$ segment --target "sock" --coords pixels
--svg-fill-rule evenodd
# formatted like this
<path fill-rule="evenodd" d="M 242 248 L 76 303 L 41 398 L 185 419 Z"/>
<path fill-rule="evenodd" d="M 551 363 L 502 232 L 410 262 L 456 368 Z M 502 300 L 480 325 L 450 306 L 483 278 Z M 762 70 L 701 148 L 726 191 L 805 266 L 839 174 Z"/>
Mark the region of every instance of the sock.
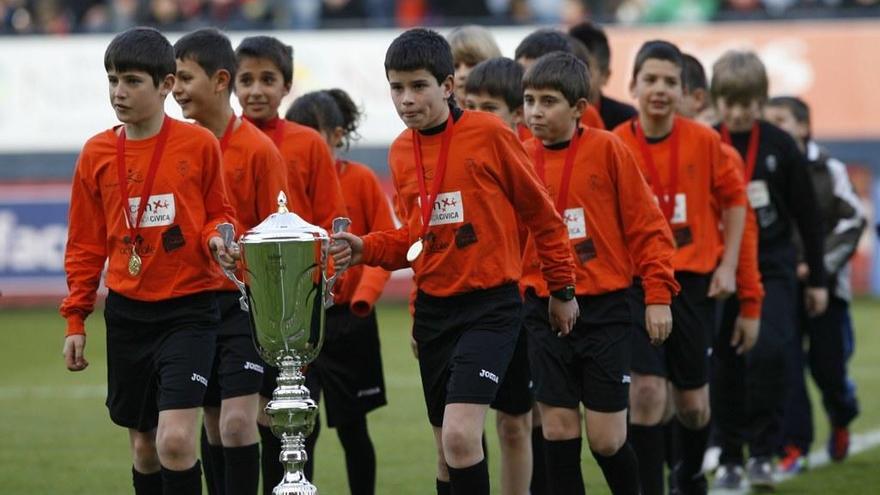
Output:
<path fill-rule="evenodd" d="M 669 473 L 667 478 L 668 488 L 670 493 L 677 493 L 678 487 L 677 478 L 680 467 L 682 451 L 681 446 L 681 440 L 679 431 L 680 423 L 674 419 L 663 424 L 665 445 L 666 465 Z M 641 457 L 639 457 L 640 467 L 641 470 Z M 643 480 L 643 491 L 645 490 Z"/>
<path fill-rule="evenodd" d="M 452 493 L 456 494 L 479 495 L 490 495 L 490 487 L 488 469 L 488 465 L 485 458 L 479 462 L 471 466 L 463 468 L 458 468 L 448 467 L 450 479 L 450 486 Z"/>
<path fill-rule="evenodd" d="M 136 495 L 163 495 L 162 480 L 162 475 L 161 471 L 147 474 L 139 472 L 132 466 L 132 472 L 133 484 Z"/>
<path fill-rule="evenodd" d="M 260 471 L 260 455 L 259 444 L 255 443 L 251 445 L 239 447 L 226 447 L 222 449 L 225 460 L 225 471 L 228 475 L 225 479 L 225 493 L 232 495 L 257 495 Z"/>
<path fill-rule="evenodd" d="M 681 440 L 681 449 L 682 459 L 678 470 L 677 481 L 678 487 L 681 493 L 686 495 L 697 494 L 704 494 L 708 491 L 705 476 L 701 473 L 703 457 L 708 444 L 709 426 L 696 430 L 687 429 L 684 425 L 679 424 L 677 429 Z"/>
<path fill-rule="evenodd" d="M 585 490 L 580 463 L 582 439 L 579 437 L 574 439 L 557 441 L 544 440 L 546 458 L 547 472 L 551 493 L 558 495 L 585 495 Z"/>
<path fill-rule="evenodd" d="M 304 467 L 304 475 L 308 481 L 313 482 L 314 478 L 315 448 L 321 428 L 320 423 L 320 417 L 316 417 L 315 424 L 312 432 L 306 439 L 305 444 L 305 448 L 307 456 L 307 461 Z"/>
<path fill-rule="evenodd" d="M 628 441 L 631 445 L 638 458 L 639 477 L 643 495 L 664 495 L 664 454 L 664 426 L 660 425 L 647 426 L 645 425 L 629 424 Z"/>
<path fill-rule="evenodd" d="M 367 428 L 366 417 L 364 416 L 337 428 L 337 434 L 343 447 L 345 455 L 346 467 L 351 495 L 371 495 L 375 494 L 376 468 L 376 461 L 375 452 Z"/>
<path fill-rule="evenodd" d="M 162 475 L 163 491 L 165 494 L 182 495 L 201 495 L 202 484 L 201 481 L 201 463 L 198 460 L 191 468 L 181 471 L 177 471 L 168 469 L 163 466 L 161 470 Z"/>
<path fill-rule="evenodd" d="M 202 468 L 206 482 L 208 495 L 225 495 L 225 464 L 222 445 L 210 445 L 204 424 L 201 429 L 201 456 Z"/>
<path fill-rule="evenodd" d="M 437 495 L 451 495 L 450 481 L 444 481 L 437 479 L 436 482 L 436 489 Z"/>
<path fill-rule="evenodd" d="M 539 426 L 532 429 L 532 447 L 533 469 L 530 487 L 530 495 L 547 495 L 549 491 L 547 480 L 547 466 L 545 460 L 545 453 L 543 433 L 543 429 Z"/>
<path fill-rule="evenodd" d="M 592 452 L 593 457 L 595 458 L 601 469 L 608 485 L 613 495 L 640 495 L 640 489 L 638 460 L 634 451 L 629 443 L 625 443 L 615 454 L 606 457 L 596 453 Z"/>
<path fill-rule="evenodd" d="M 284 470 L 282 465 L 279 460 L 281 449 L 281 442 L 271 431 L 268 426 L 258 425 L 261 438 L 261 473 L 263 481 L 263 495 L 271 495 L 275 486 L 281 482 L 284 474 Z"/>

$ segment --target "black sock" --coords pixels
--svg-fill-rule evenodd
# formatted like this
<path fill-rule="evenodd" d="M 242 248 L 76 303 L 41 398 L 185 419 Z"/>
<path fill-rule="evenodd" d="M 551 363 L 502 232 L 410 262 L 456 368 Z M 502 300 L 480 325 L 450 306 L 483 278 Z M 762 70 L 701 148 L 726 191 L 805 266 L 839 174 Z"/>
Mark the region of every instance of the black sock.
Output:
<path fill-rule="evenodd" d="M 163 495 L 162 479 L 162 475 L 161 471 L 147 474 L 139 472 L 132 466 L 132 472 L 133 484 L 136 495 Z"/>
<path fill-rule="evenodd" d="M 163 486 L 163 493 L 171 495 L 201 495 L 202 484 L 201 481 L 201 463 L 197 461 L 191 468 L 181 471 L 177 471 L 168 469 L 163 466 L 161 469 Z"/>
<path fill-rule="evenodd" d="M 225 464 L 222 445 L 210 445 L 206 430 L 203 424 L 201 431 L 201 456 L 202 468 L 206 482 L 208 495 L 225 495 Z"/>
<path fill-rule="evenodd" d="M 639 474 L 638 460 L 634 451 L 629 443 L 626 443 L 614 454 L 610 456 L 603 456 L 593 451 L 592 453 L 603 473 L 607 483 L 613 495 L 641 495 L 638 472 Z"/>
<path fill-rule="evenodd" d="M 544 444 L 546 457 L 547 471 L 551 493 L 558 495 L 585 495 L 585 490 L 580 463 L 582 439 L 579 437 L 574 439 L 557 441 L 545 440 Z"/>
<path fill-rule="evenodd" d="M 375 452 L 367 428 L 366 417 L 363 416 L 353 421 L 337 427 L 337 434 L 345 452 L 346 467 L 351 495 L 373 495 L 375 491 L 376 469 L 376 461 Z"/>
<path fill-rule="evenodd" d="M 689 429 L 680 423 L 677 429 L 681 443 L 681 461 L 678 470 L 676 482 L 681 493 L 685 495 L 702 494 L 707 493 L 707 483 L 705 477 L 702 473 L 702 461 L 708 444 L 709 430 L 708 425 L 696 431 Z"/>
<path fill-rule="evenodd" d="M 263 495 L 271 495 L 275 486 L 281 482 L 284 475 L 284 470 L 282 465 L 279 460 L 281 449 L 281 442 L 271 431 L 268 426 L 258 425 L 261 438 L 261 472 L 263 483 Z"/>
<path fill-rule="evenodd" d="M 547 481 L 547 466 L 545 460 L 545 453 L 543 433 L 543 429 L 539 426 L 532 429 L 532 443 L 533 469 L 530 487 L 530 495 L 547 495 L 549 492 Z"/>
<path fill-rule="evenodd" d="M 664 427 L 660 425 L 647 426 L 645 425 L 629 424 L 628 440 L 638 458 L 639 476 L 643 495 L 664 495 L 664 480 L 663 476 L 664 470 Z"/>
<path fill-rule="evenodd" d="M 448 467 L 450 479 L 450 485 L 452 493 L 465 495 L 490 495 L 490 488 L 488 466 L 485 458 L 479 462 L 471 466 L 463 468 L 456 468 Z"/>
<path fill-rule="evenodd" d="M 451 489 L 449 481 L 444 481 L 437 479 L 436 482 L 436 489 L 437 495 L 451 495 Z"/>
<path fill-rule="evenodd" d="M 314 478 L 315 448 L 321 428 L 320 423 L 320 417 L 316 415 L 315 424 L 312 432 L 306 439 L 305 444 L 305 448 L 307 456 L 307 461 L 304 467 L 304 475 L 308 481 L 313 482 Z"/>
<path fill-rule="evenodd" d="M 256 495 L 258 490 L 260 469 L 260 455 L 259 444 L 255 443 L 251 445 L 239 447 L 224 447 L 223 452 L 225 459 L 225 471 L 228 475 L 225 479 L 225 493 L 232 495 Z"/>

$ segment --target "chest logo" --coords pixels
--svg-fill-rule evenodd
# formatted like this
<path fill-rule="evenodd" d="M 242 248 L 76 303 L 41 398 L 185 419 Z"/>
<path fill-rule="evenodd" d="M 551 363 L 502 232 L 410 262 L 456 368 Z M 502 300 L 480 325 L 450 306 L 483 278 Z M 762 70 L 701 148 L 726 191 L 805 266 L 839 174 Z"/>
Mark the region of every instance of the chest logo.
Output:
<path fill-rule="evenodd" d="M 464 210 L 461 191 L 453 191 L 455 192 L 442 193 L 438 194 L 434 204 L 429 225 L 433 226 L 438 225 L 460 223 L 464 222 Z"/>

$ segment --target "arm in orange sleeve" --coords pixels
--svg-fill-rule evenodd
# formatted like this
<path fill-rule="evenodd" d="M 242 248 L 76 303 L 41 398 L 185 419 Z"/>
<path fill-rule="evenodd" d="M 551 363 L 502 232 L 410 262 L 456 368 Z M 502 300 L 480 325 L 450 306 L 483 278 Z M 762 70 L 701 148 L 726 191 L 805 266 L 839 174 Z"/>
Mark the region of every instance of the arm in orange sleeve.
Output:
<path fill-rule="evenodd" d="M 216 228 L 217 224 L 226 223 L 239 224 L 228 199 L 222 173 L 221 163 L 222 157 L 218 141 L 213 140 L 205 144 L 202 154 L 203 165 L 202 170 L 202 198 L 191 198 L 195 200 L 200 199 L 204 201 L 205 213 L 205 222 L 201 234 L 202 247 L 209 258 L 214 259 L 208 243 L 211 238 L 220 235 Z"/>
<path fill-rule="evenodd" d="M 656 203 L 647 183 L 641 173 L 633 155 L 622 141 L 615 139 L 617 146 L 609 154 L 610 173 L 617 189 L 618 208 L 623 224 L 623 232 L 631 257 L 642 280 L 646 304 L 670 304 L 672 297 L 678 293 L 680 288 L 674 277 L 672 259 L 675 253 L 675 247 L 672 235 L 667 222 Z"/>
<path fill-rule="evenodd" d="M 65 271 L 69 291 L 60 308 L 60 313 L 67 321 L 66 335 L 85 334 L 84 320 L 93 311 L 102 271 L 107 257 L 107 235 L 105 214 L 98 189 L 84 176 L 83 166 L 88 159 L 83 152 L 77 165 L 73 180 L 68 222 L 69 226 L 68 237 L 65 253 Z M 120 210 L 117 214 L 123 214 Z"/>
<path fill-rule="evenodd" d="M 758 228 L 754 212 L 750 207 L 746 207 L 746 219 L 739 257 L 739 262 L 736 275 L 737 279 L 737 296 L 740 303 L 740 315 L 747 318 L 760 318 L 764 293 L 758 261 Z"/>
<path fill-rule="evenodd" d="M 313 219 L 312 224 L 331 230 L 333 218 L 348 216 L 342 191 L 333 158 L 327 145 L 320 139 L 312 140 L 309 155 L 310 181 L 308 185 Z"/>
<path fill-rule="evenodd" d="M 405 257 L 410 244 L 408 221 L 409 217 L 408 211 L 404 206 L 399 194 L 394 195 L 394 209 L 402 225 L 398 228 L 374 232 L 363 237 L 364 244 L 362 255 L 362 263 L 369 266 L 378 266 L 390 271 L 411 267 Z"/>
<path fill-rule="evenodd" d="M 364 199 L 363 205 L 368 211 L 367 216 L 368 220 L 367 231 L 392 230 L 395 226 L 388 200 L 374 174 L 369 173 L 366 177 L 363 189 Z M 390 276 L 390 272 L 382 268 L 366 266 L 363 271 L 361 278 L 352 297 L 351 306 L 353 313 L 359 316 L 365 316 L 371 312 L 374 305 L 380 296 Z"/>
<path fill-rule="evenodd" d="M 551 292 L 569 285 L 575 285 L 575 267 L 566 227 L 556 210 L 545 187 L 541 184 L 522 145 L 514 133 L 498 133 L 496 140 L 496 152 L 500 158 L 496 172 L 500 183 L 512 205 L 516 205 L 517 215 L 532 235 L 541 264 L 543 275 Z M 517 225 L 511 227 L 510 235 L 517 235 Z"/>
<path fill-rule="evenodd" d="M 734 267 L 738 265 L 740 248 L 745 224 L 747 198 L 744 183 L 741 162 L 735 150 L 731 153 L 722 151 L 722 141 L 713 142 L 712 158 L 715 165 L 712 169 L 713 175 L 712 179 L 713 195 L 717 204 L 721 205 L 724 243 L 724 250 L 721 263 L 727 266 Z"/>
<path fill-rule="evenodd" d="M 283 158 L 275 147 L 266 147 L 264 152 L 255 157 L 256 174 L 257 210 L 261 221 L 273 213 L 277 212 L 278 206 L 278 193 L 282 191 L 289 197 L 287 175 L 284 169 Z M 249 228 L 251 226 L 243 226 Z"/>

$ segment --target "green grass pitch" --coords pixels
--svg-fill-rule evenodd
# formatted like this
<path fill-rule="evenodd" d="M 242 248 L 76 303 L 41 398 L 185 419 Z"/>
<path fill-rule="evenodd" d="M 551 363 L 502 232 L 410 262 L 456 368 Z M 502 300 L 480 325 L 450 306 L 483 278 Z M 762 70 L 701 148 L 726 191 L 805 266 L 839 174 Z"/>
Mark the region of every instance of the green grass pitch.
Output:
<path fill-rule="evenodd" d="M 61 352 L 64 323 L 54 309 L 5 309 L 0 309 L 0 487 L 0 492 L 9 495 L 55 493 L 94 495 L 132 493 L 128 442 L 126 432 L 110 423 L 104 404 L 106 376 L 103 319 L 98 312 L 87 321 L 89 333 L 86 355 L 92 364 L 84 373 L 68 373 L 64 367 Z M 409 349 L 410 318 L 404 306 L 386 304 L 378 308 L 389 405 L 369 415 L 370 432 L 376 448 L 378 467 L 378 494 L 433 494 L 435 466 L 434 447 L 423 404 L 417 365 Z M 862 414 L 853 425 L 854 432 L 880 429 L 880 301 L 858 300 L 853 308 L 858 342 L 851 370 L 859 388 Z M 880 479 L 880 450 L 876 449 L 850 459 L 842 465 L 816 470 L 780 486 L 780 493 L 801 494 L 846 493 L 874 493 Z M 323 427 L 316 454 L 316 483 L 323 494 L 331 495 L 348 493 L 342 451 L 334 431 Z M 588 494 L 604 494 L 608 492 L 591 456 L 585 451 L 582 457 Z M 498 493 L 499 456 L 492 412 L 487 421 L 493 493 Z M 817 407 L 817 448 L 823 445 L 828 433 L 824 413 Z"/>

